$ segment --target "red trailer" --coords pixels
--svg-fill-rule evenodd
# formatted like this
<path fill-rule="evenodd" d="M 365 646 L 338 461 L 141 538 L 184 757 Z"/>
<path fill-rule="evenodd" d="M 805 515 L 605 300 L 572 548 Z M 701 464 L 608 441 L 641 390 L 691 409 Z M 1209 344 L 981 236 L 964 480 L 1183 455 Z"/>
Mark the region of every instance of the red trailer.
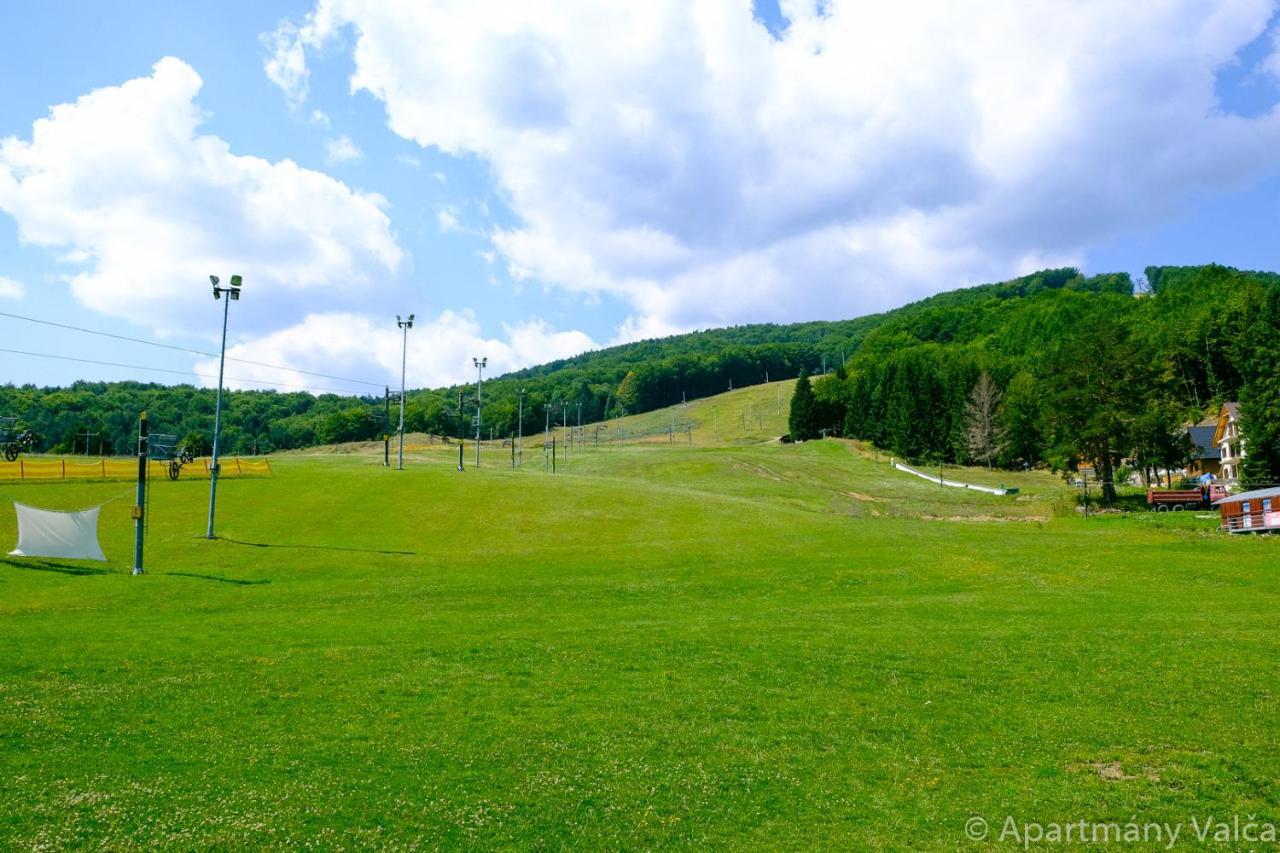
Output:
<path fill-rule="evenodd" d="M 1148 490 L 1147 502 L 1153 511 L 1175 511 L 1205 509 L 1210 508 L 1214 502 L 1227 496 L 1225 485 L 1211 484 L 1196 489 L 1178 490 Z"/>

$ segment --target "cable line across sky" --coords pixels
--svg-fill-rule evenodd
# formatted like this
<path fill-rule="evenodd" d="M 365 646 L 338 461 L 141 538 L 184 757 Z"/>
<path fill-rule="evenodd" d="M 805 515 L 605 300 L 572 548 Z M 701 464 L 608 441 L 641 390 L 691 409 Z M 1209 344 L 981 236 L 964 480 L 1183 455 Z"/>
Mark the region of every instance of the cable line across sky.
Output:
<path fill-rule="evenodd" d="M 59 360 L 127 369 L 176 375 L 187 377 L 192 375 L 204 379 L 217 379 L 213 374 L 204 374 L 194 371 L 185 371 L 156 367 L 126 364 L 54 354 L 34 352 L 0 347 L 0 352 L 31 357 Z M 349 390 L 239 377 L 225 377 L 226 380 L 264 385 L 283 388 L 312 391 L 320 391 L 350 396 L 361 396 Z"/>
<path fill-rule="evenodd" d="M 6 312 L 0 312 L 0 317 L 4 317 L 88 334 L 216 359 L 218 354 L 119 334 L 89 329 L 72 325 Z M 243 364 L 271 369 L 282 370 L 319 378 L 380 388 L 384 388 L 386 384 L 333 375 L 297 368 L 244 359 L 228 355 L 225 360 Z M 308 388 L 312 386 L 293 385 L 263 381 L 263 384 L 279 385 L 284 387 Z M 238 379 L 234 380 L 251 382 L 259 380 Z M 108 364 L 105 362 L 97 362 L 82 360 L 89 363 Z M 179 373 L 179 371 L 164 370 L 160 372 Z M 147 370 L 159 370 L 154 368 L 137 368 Z M 20 353 L 31 355 L 42 355 L 34 353 Z M 181 372 L 185 375 L 196 371 Z"/>

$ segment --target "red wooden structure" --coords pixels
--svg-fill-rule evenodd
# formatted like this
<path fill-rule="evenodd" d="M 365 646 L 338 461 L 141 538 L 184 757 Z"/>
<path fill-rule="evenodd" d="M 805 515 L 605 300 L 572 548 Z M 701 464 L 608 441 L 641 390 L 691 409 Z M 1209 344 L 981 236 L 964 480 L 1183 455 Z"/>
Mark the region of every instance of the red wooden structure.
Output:
<path fill-rule="evenodd" d="M 1214 503 L 1220 508 L 1222 520 L 1222 529 L 1232 533 L 1280 532 L 1280 486 L 1241 493 L 1223 498 Z"/>

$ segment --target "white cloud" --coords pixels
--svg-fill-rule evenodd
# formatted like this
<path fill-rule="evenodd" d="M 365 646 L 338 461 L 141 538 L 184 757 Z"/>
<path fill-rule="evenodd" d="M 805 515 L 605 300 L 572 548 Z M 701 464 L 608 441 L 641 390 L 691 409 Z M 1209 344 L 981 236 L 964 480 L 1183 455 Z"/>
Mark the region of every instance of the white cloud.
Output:
<path fill-rule="evenodd" d="M 318 127 L 328 128 L 331 123 L 329 116 L 323 110 L 315 109 L 311 114 L 310 119 L 311 123 Z"/>
<path fill-rule="evenodd" d="M 408 168 L 420 168 L 421 164 L 419 159 L 415 156 L 404 154 L 397 154 L 395 157 L 396 162 Z"/>
<path fill-rule="evenodd" d="M 1280 22 L 1271 31 L 1270 36 L 1272 51 L 1262 62 L 1262 70 L 1271 75 L 1276 81 L 1280 81 Z"/>
<path fill-rule="evenodd" d="M 614 293 L 635 308 L 623 336 L 750 320 L 849 316 L 962 284 L 1014 275 L 1030 260 L 1079 262 L 1093 245 L 1172 214 L 1199 190 L 1247 184 L 1280 170 L 1280 109 L 1252 120 L 1223 113 L 1214 94 L 1214 74 L 1263 31 L 1274 8 L 1272 0 L 1170 0 L 1156 4 L 1045 0 L 885 4 L 782 0 L 789 28 L 776 40 L 753 17 L 746 1 L 601 3 L 548 0 L 491 4 L 321 0 L 303 23 L 275 33 L 272 76 L 292 98 L 305 91 L 305 55 L 351 29 L 355 70 L 350 85 L 383 101 L 391 130 L 424 146 L 486 160 L 520 224 L 493 236 L 514 280 L 536 279 L 585 294 Z"/>
<path fill-rule="evenodd" d="M 6 299 L 19 300 L 23 298 L 25 294 L 25 289 L 22 284 L 10 278 L 6 277 L 0 276 L 0 299 Z"/>
<path fill-rule="evenodd" d="M 363 153 L 348 135 L 340 135 L 340 136 L 326 140 L 326 162 L 330 167 L 346 162 L 358 161 L 363 158 Z"/>
<path fill-rule="evenodd" d="M 409 387 L 437 387 L 468 381 L 473 375 L 472 356 L 487 356 L 490 375 L 495 376 L 526 366 L 575 355 L 598 346 L 590 337 L 578 331 L 557 331 L 539 318 L 504 327 L 507 339 L 485 338 L 472 314 L 445 311 L 433 318 L 418 316 L 407 338 L 407 382 Z M 398 326 L 388 321 L 376 322 L 368 316 L 349 313 L 319 313 L 306 316 L 300 323 L 227 348 L 229 357 L 270 364 L 286 364 L 303 371 L 334 373 L 333 364 L 343 365 L 337 373 L 349 378 L 378 380 L 383 377 L 400 377 L 402 337 Z M 237 378 L 228 382 L 228 387 L 262 387 L 253 381 L 294 385 L 315 391 L 334 389 L 351 393 L 377 393 L 368 386 L 344 384 L 299 373 L 229 362 L 226 373 Z M 217 360 L 200 361 L 195 368 L 205 386 L 216 385 Z"/>
<path fill-rule="evenodd" d="M 245 277 L 245 297 L 234 310 L 237 328 L 249 334 L 298 320 L 321 299 L 328 311 L 367 303 L 369 289 L 403 262 L 380 196 L 358 192 L 322 173 L 304 169 L 289 160 L 277 162 L 233 154 L 225 140 L 196 132 L 205 116 L 193 101 L 202 84 L 197 72 L 176 58 L 158 61 L 152 75 L 90 92 L 73 103 L 54 106 L 49 116 L 34 123 L 30 140 L 0 139 L 0 208 L 16 219 L 20 241 L 58 249 L 61 262 L 72 266 L 66 278 L 79 301 L 97 312 L 143 320 L 160 330 L 208 332 L 211 303 L 206 275 L 239 273 Z"/>
<path fill-rule="evenodd" d="M 437 212 L 437 223 L 439 230 L 443 233 L 458 232 L 462 230 L 457 216 L 454 210 L 447 207 L 441 207 Z"/>
<path fill-rule="evenodd" d="M 292 108 L 298 108 L 307 97 L 309 85 L 309 76 L 302 43 L 297 28 L 285 20 L 275 32 L 264 34 L 261 38 L 262 44 L 270 53 L 264 64 L 264 69 L 269 79 L 283 90 Z M 321 116 L 327 126 L 327 116 L 317 109 L 312 117 Z"/>

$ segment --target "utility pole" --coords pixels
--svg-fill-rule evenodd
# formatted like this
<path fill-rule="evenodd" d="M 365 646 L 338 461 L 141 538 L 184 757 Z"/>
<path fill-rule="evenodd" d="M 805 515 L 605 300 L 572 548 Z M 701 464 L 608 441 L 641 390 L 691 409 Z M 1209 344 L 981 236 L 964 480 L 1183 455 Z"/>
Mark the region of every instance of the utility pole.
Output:
<path fill-rule="evenodd" d="M 482 440 L 482 371 L 487 365 L 487 357 L 473 357 L 473 363 L 477 369 L 477 393 L 476 402 L 477 406 L 476 415 L 476 467 L 480 467 L 480 447 Z"/>
<path fill-rule="evenodd" d="M 518 451 L 519 467 L 522 467 L 523 449 L 523 400 L 525 393 L 525 388 L 520 388 L 518 394 L 518 437 L 519 447 Z"/>
<path fill-rule="evenodd" d="M 562 425 L 568 432 L 569 425 L 567 419 L 567 401 L 562 401 Z M 567 462 L 568 450 L 568 446 L 566 443 L 564 447 L 565 458 Z"/>
<path fill-rule="evenodd" d="M 384 386 L 384 418 L 383 427 L 384 449 L 384 467 L 390 467 L 389 462 L 389 386 Z"/>
<path fill-rule="evenodd" d="M 397 323 L 402 332 L 402 379 L 399 406 L 399 423 L 398 427 L 399 439 L 398 462 L 397 470 L 403 470 L 404 441 L 405 401 L 406 367 L 407 363 L 407 332 L 413 325 L 415 315 L 411 314 L 403 322 L 397 314 Z"/>
<path fill-rule="evenodd" d="M 210 279 L 215 300 L 221 299 L 224 293 L 227 297 L 224 303 L 224 320 L 223 324 L 218 383 L 215 406 L 215 419 L 210 476 L 211 484 L 207 531 L 206 539 L 215 539 L 214 529 L 217 485 L 220 468 L 220 424 L 221 402 L 224 374 L 226 339 L 230 301 L 239 301 L 242 279 L 240 275 L 231 275 L 230 286 L 225 288 L 219 287 L 219 278 L 211 274 Z M 139 464 L 145 475 L 145 459 Z"/>
<path fill-rule="evenodd" d="M 135 505 L 132 512 L 135 523 L 135 547 L 133 575 L 144 574 L 144 547 L 147 467 L 149 455 L 149 429 L 147 413 L 142 411 L 139 423 L 138 444 L 138 476 Z"/>
<path fill-rule="evenodd" d="M 91 432 L 86 430 L 77 434 L 77 438 L 84 438 L 84 455 L 87 456 L 90 454 L 90 441 L 91 437 L 96 437 L 101 434 L 97 432 Z"/>

